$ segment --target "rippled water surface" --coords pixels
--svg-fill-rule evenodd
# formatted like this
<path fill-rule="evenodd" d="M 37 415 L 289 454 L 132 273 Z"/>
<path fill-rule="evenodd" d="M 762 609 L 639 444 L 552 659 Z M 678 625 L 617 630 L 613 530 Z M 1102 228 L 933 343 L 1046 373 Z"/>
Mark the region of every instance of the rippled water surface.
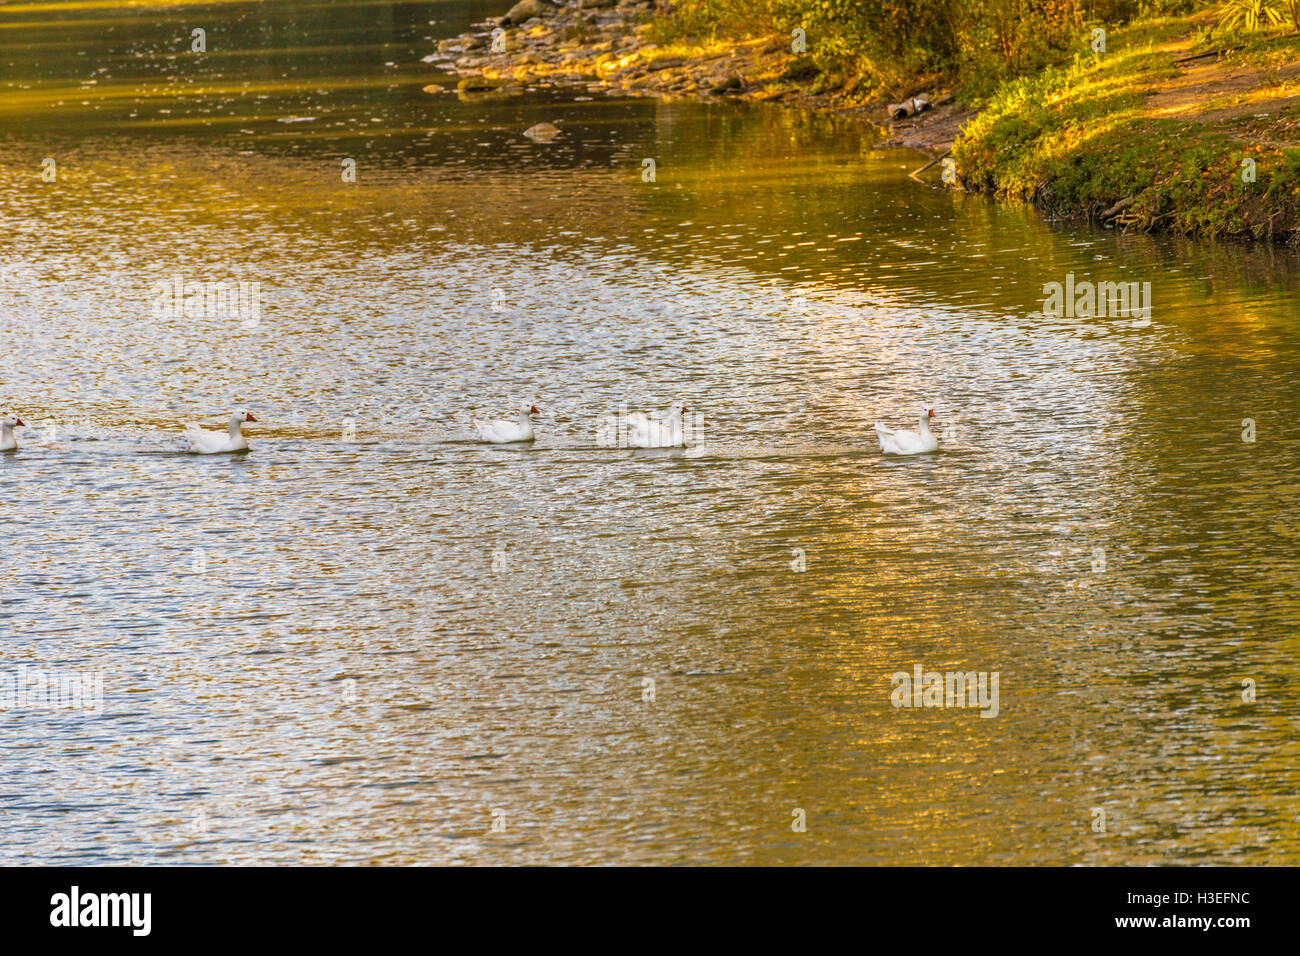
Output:
<path fill-rule="evenodd" d="M 868 127 L 766 107 L 619 99 L 574 87 L 474 98 L 420 90 L 439 77 L 432 44 L 506 4 L 229 3 L 112 9 L 34 2 L 2 12 L 0 111 L 0 403 L 23 417 L 19 452 L 0 456 L 0 628 L 4 668 L 103 674 L 101 715 L 16 706 L 1 714 L 0 861 L 63 863 L 1295 863 L 1300 516 L 1297 261 L 1291 253 L 1093 232 L 909 180 L 925 156 L 876 148 Z M 703 415 L 703 444 L 684 453 L 600 447 L 599 416 L 676 401 Z M 890 674 L 924 670 L 997 672 L 999 711 L 894 708 Z M 1043 283 L 1076 279 L 1151 282 L 1152 319 L 1044 317 Z M 159 315 L 157 282 L 259 282 L 259 316 Z M 923 404 L 935 407 L 942 451 L 914 459 L 881 458 L 871 423 L 907 424 Z M 247 456 L 184 455 L 185 423 L 217 428 L 237 406 L 256 413 Z M 470 420 L 511 412 L 525 399 L 540 406 L 535 446 L 475 444 Z M 549 145 L 520 135 L 541 120 L 563 130 Z M 189 55 L 189 27 L 206 25 L 209 53 Z"/>

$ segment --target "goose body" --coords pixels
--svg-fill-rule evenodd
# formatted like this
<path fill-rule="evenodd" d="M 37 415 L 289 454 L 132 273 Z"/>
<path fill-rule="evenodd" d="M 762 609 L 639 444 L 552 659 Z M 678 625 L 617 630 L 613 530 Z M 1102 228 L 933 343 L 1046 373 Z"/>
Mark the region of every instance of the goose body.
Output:
<path fill-rule="evenodd" d="M 24 422 L 16 416 L 11 415 L 0 419 L 0 452 L 16 451 L 18 447 L 13 428 L 18 427 L 25 427 Z"/>
<path fill-rule="evenodd" d="M 640 413 L 628 416 L 628 447 L 641 448 L 683 447 L 686 445 L 682 415 L 689 410 L 681 406 L 674 406 L 665 414 L 655 419 Z"/>
<path fill-rule="evenodd" d="M 937 439 L 929 427 L 929 420 L 934 417 L 933 409 L 923 408 L 919 416 L 919 426 L 917 431 L 891 429 L 877 421 L 875 427 L 882 453 L 898 455 L 913 455 L 934 452 L 938 447 Z"/>
<path fill-rule="evenodd" d="M 630 436 L 638 430 L 646 430 L 653 423 L 669 419 L 673 414 L 673 406 L 669 406 L 667 410 L 648 413 L 637 411 L 630 412 L 624 411 L 611 415 L 604 416 L 600 421 L 600 427 L 604 433 L 613 436 L 623 435 Z"/>
<path fill-rule="evenodd" d="M 244 452 L 250 448 L 242 432 L 242 424 L 246 422 L 255 423 L 259 421 L 250 413 L 245 411 L 233 414 L 230 420 L 227 433 L 207 431 L 194 424 L 186 425 L 185 436 L 189 452 L 196 454 L 214 454 Z"/>
<path fill-rule="evenodd" d="M 534 404 L 525 403 L 513 421 L 505 419 L 487 422 L 475 420 L 473 423 L 481 441 L 496 444 L 530 442 L 535 440 L 535 433 L 531 423 L 531 416 L 540 413 Z"/>

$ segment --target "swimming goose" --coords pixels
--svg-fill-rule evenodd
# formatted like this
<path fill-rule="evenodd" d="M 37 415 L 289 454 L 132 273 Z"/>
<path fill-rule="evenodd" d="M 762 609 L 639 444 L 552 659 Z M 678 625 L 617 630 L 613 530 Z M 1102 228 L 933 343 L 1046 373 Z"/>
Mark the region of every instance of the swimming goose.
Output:
<path fill-rule="evenodd" d="M 622 413 L 623 426 L 630 432 L 639 428 L 644 428 L 653 420 L 665 421 L 675 414 L 680 414 L 680 408 L 675 412 L 675 406 L 670 406 L 662 411 L 655 411 L 648 413 L 638 411 Z M 618 415 L 606 416 L 606 420 L 617 425 L 619 419 Z"/>
<path fill-rule="evenodd" d="M 475 420 L 473 424 L 479 434 L 480 440 L 491 443 L 507 443 L 530 442 L 536 440 L 530 417 L 540 413 L 535 405 L 526 402 L 521 407 L 514 421 L 500 420 L 486 422 Z"/>
<path fill-rule="evenodd" d="M 672 406 L 667 413 L 657 418 L 649 418 L 643 415 L 628 417 L 628 446 L 636 448 L 683 447 L 686 445 L 682 420 L 682 416 L 690 410 L 683 406 Z"/>
<path fill-rule="evenodd" d="M 203 430 L 197 424 L 186 425 L 185 434 L 189 452 L 197 454 L 212 454 L 242 452 L 249 450 L 249 445 L 241 430 L 242 423 L 257 423 L 258 421 L 251 413 L 245 411 L 234 413 L 229 421 L 228 434 Z"/>
<path fill-rule="evenodd" d="M 0 420 L 0 452 L 15 451 L 18 446 L 13 431 L 14 427 L 25 427 L 25 423 L 18 416 L 10 415 Z"/>
<path fill-rule="evenodd" d="M 906 430 L 893 430 L 878 422 L 874 425 L 884 454 L 913 455 L 937 451 L 938 443 L 929 426 L 929 420 L 935 416 L 931 408 L 922 408 L 919 414 L 919 428 L 917 432 Z"/>

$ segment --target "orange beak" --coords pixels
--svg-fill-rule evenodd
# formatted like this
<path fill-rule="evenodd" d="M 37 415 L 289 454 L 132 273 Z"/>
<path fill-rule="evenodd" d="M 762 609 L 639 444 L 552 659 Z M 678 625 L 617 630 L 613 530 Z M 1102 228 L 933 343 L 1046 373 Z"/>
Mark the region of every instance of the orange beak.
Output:
<path fill-rule="evenodd" d="M 254 415 L 248 412 L 247 417 L 247 421 L 251 423 L 259 422 Z"/>
<path fill-rule="evenodd" d="M 17 422 L 15 427 L 21 426 L 22 427 L 26 427 L 24 422 L 20 419 L 19 419 L 15 421 Z"/>
<path fill-rule="evenodd" d="M 540 414 L 539 409 L 535 406 L 530 406 L 530 414 Z"/>

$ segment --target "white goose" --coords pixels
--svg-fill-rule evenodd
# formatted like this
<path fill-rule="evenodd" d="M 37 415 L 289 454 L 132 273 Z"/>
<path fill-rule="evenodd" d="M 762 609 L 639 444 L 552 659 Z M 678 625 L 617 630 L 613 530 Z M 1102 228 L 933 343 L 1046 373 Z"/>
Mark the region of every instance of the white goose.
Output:
<path fill-rule="evenodd" d="M 666 410 L 647 413 L 639 411 L 628 412 L 624 411 L 611 415 L 606 416 L 601 420 L 605 426 L 615 433 L 621 428 L 625 429 L 629 434 L 639 428 L 644 429 L 653 420 L 665 420 L 674 414 L 674 406 L 669 406 Z"/>
<path fill-rule="evenodd" d="M 0 420 L 0 452 L 15 451 L 18 447 L 13 431 L 14 427 L 25 427 L 25 423 L 17 416 L 9 415 Z"/>
<path fill-rule="evenodd" d="M 878 422 L 874 425 L 882 450 L 884 454 L 913 455 L 934 452 L 938 447 L 937 439 L 930 429 L 929 420 L 935 416 L 931 408 L 922 408 L 919 414 L 919 428 L 917 432 L 906 430 L 893 430 Z"/>
<path fill-rule="evenodd" d="M 683 406 L 672 406 L 667 413 L 657 418 L 650 418 L 644 415 L 628 416 L 628 446 L 636 448 L 684 447 L 686 445 L 682 416 L 690 410 Z"/>
<path fill-rule="evenodd" d="M 197 454 L 213 454 L 243 452 L 249 449 L 248 443 L 241 430 L 242 423 L 257 423 L 258 421 L 251 413 L 245 411 L 234 413 L 229 421 L 228 434 L 203 430 L 197 424 L 186 425 L 185 434 L 189 452 Z"/>
<path fill-rule="evenodd" d="M 514 420 L 498 420 L 490 422 L 476 420 L 473 422 L 481 441 L 500 444 L 507 443 L 530 442 L 536 440 L 530 416 L 539 414 L 537 407 L 525 401 Z"/>

